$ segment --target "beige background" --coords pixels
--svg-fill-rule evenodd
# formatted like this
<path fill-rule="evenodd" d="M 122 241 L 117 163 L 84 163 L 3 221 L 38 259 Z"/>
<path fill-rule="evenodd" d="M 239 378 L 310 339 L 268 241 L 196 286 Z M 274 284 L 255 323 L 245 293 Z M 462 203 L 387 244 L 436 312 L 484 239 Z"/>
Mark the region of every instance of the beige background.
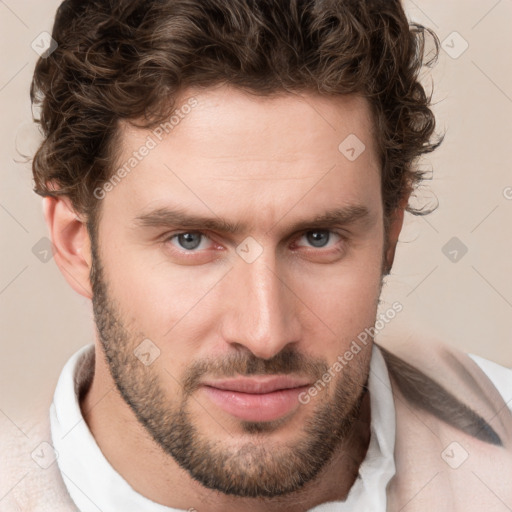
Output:
<path fill-rule="evenodd" d="M 460 348 L 512 367 L 512 181 L 510 149 L 512 130 L 512 73 L 508 58 L 512 52 L 512 0 L 418 0 L 405 3 L 410 18 L 434 28 L 447 49 L 441 51 L 440 60 L 432 74 L 438 127 L 448 132 L 443 146 L 424 160 L 423 165 L 434 170 L 433 179 L 420 197 L 423 202 L 436 195 L 440 204 L 438 210 L 426 218 L 407 217 L 398 248 L 396 263 L 384 289 L 382 312 L 398 299 L 405 308 L 379 335 L 382 342 L 390 343 L 405 336 L 436 337 Z M 43 30 L 51 31 L 53 16 L 59 1 L 0 0 L 0 32 L 2 52 L 0 75 L 0 98 L 2 117 L 0 142 L 2 156 L 0 206 L 1 251 L 0 292 L 2 351 L 0 362 L 0 412 L 15 422 L 21 421 L 26 410 L 50 398 L 63 364 L 77 349 L 93 340 L 93 326 L 89 303 L 70 289 L 52 260 L 44 264 L 33 252 L 33 247 L 48 233 L 42 217 L 41 199 L 33 193 L 29 163 L 17 163 L 16 146 L 20 151 L 31 152 L 37 142 L 30 121 L 29 85 L 37 56 L 30 44 Z M 454 263 L 443 252 L 443 247 L 454 236 L 469 249 L 464 256 Z"/>

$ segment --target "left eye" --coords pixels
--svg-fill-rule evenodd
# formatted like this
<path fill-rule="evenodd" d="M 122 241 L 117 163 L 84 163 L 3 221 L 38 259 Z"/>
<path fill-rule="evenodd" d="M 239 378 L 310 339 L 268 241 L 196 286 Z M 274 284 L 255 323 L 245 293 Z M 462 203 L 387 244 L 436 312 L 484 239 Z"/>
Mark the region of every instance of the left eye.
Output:
<path fill-rule="evenodd" d="M 188 251 L 192 251 L 198 249 L 204 248 L 205 247 L 200 247 L 202 238 L 207 238 L 203 233 L 197 232 L 183 232 L 171 236 L 168 240 L 172 242 L 175 238 L 179 244 L 179 248 L 184 249 Z"/>
<path fill-rule="evenodd" d="M 312 230 L 303 234 L 300 239 L 305 238 L 309 244 L 316 248 L 325 248 L 331 239 L 331 235 L 333 235 L 339 239 L 341 239 L 341 236 L 329 230 Z"/>

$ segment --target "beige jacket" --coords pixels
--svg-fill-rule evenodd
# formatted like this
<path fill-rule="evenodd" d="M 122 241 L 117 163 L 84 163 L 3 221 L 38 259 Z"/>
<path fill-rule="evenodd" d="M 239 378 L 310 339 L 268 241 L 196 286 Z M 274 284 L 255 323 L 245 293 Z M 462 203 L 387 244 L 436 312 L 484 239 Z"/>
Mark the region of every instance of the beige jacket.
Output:
<path fill-rule="evenodd" d="M 380 347 L 386 361 L 393 391 L 397 423 L 395 453 L 396 474 L 388 486 L 388 511 L 418 512 L 422 511 L 477 512 L 512 512 L 512 413 L 492 383 L 474 361 L 465 354 L 438 344 L 428 343 L 428 345 L 407 345 L 391 354 Z"/>
<path fill-rule="evenodd" d="M 388 486 L 388 512 L 421 512 L 504 512 L 512 510 L 512 415 L 497 390 L 478 366 L 466 355 L 441 346 L 428 345 L 395 351 L 395 356 L 381 347 L 389 371 L 396 411 L 396 433 L 395 456 L 397 472 Z M 21 425 L 22 432 L 0 412 L 0 511 L 68 512 L 77 510 L 70 498 L 57 465 L 48 454 L 51 442 L 48 409 L 33 418 L 31 425 Z"/>

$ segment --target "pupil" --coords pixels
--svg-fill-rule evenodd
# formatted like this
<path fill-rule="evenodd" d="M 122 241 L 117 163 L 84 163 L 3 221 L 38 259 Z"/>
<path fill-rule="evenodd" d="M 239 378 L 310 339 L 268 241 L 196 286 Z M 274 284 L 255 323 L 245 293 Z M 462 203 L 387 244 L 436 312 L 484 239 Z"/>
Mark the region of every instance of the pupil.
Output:
<path fill-rule="evenodd" d="M 189 249 L 194 249 L 198 247 L 200 242 L 200 238 L 198 238 L 198 234 L 194 233 L 183 233 L 179 235 L 178 234 L 178 238 L 180 243 L 184 248 Z M 196 240 L 194 240 L 194 237 L 196 237 Z"/>
<path fill-rule="evenodd" d="M 313 231 L 307 234 L 309 244 L 310 243 L 316 247 L 321 247 L 325 246 L 329 239 L 329 233 L 326 231 Z"/>

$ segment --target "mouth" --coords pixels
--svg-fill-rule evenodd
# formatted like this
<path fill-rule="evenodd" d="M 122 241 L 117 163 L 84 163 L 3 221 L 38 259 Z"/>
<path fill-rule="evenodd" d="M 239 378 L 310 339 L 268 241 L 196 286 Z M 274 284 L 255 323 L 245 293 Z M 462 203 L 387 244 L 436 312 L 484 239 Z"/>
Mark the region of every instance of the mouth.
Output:
<path fill-rule="evenodd" d="M 296 410 L 300 404 L 298 397 L 303 392 L 311 385 L 309 379 L 286 376 L 261 376 L 252 378 L 243 377 L 214 381 L 208 381 L 203 383 L 202 389 L 213 404 L 232 416 L 246 421 L 259 422 L 276 420 Z"/>

